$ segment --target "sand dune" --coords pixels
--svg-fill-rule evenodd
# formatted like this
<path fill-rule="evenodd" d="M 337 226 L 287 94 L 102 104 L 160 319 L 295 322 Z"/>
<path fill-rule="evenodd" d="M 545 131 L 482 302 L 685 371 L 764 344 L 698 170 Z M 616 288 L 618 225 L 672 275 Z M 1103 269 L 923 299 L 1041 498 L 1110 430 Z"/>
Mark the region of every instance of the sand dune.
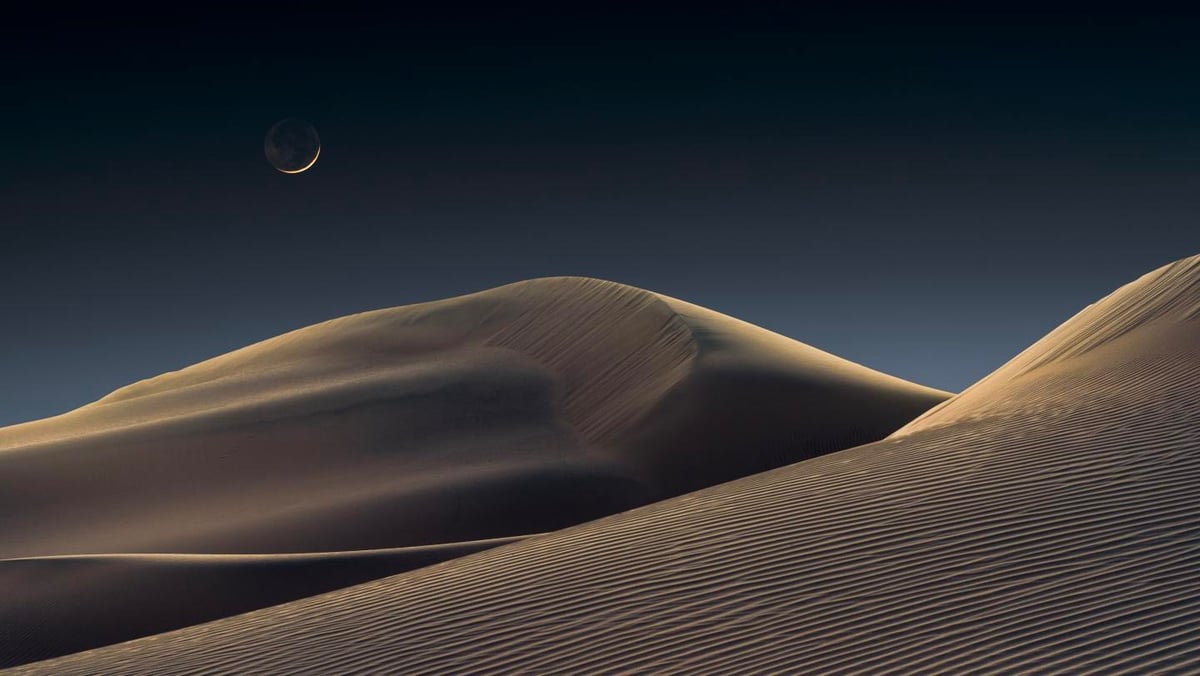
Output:
<path fill-rule="evenodd" d="M 439 545 L 461 550 L 473 541 L 551 531 L 772 467 L 881 438 L 949 395 L 876 372 L 704 308 L 620 284 L 581 278 L 550 278 L 519 283 L 460 298 L 361 314 L 308 327 L 187 368 L 134 384 L 61 417 L 0 429 L 0 559 L 0 592 L 20 585 L 23 600 L 3 615 L 12 636 L 41 637 L 14 648 L 0 646 L 0 664 L 10 664 L 272 603 L 364 579 L 368 567 L 380 576 L 406 568 L 414 555 L 392 555 L 326 579 L 316 566 L 288 560 L 299 580 L 230 601 L 262 567 L 239 559 L 112 558 L 130 554 L 260 555 L 346 552 Z M 186 611 L 167 609 L 183 592 L 184 570 L 198 574 L 192 592 L 223 597 Z M 62 570 L 71 572 L 76 611 L 63 610 Z M 124 621 L 87 635 L 108 616 L 117 607 Z M 139 601 L 149 589 L 168 589 L 155 604 Z M 57 633 L 80 634 L 57 644 L 44 639 Z M 144 588 L 124 583 L 133 580 L 160 580 Z"/>
<path fill-rule="evenodd" d="M 405 571 L 512 542 L 521 538 L 502 539 L 407 548 L 302 554 L 232 555 L 192 554 L 117 554 L 44 557 L 0 560 L 0 588 L 5 592 L 0 608 L 0 645 L 1 665 L 27 662 L 53 655 L 66 654 L 191 625 Z"/>
<path fill-rule="evenodd" d="M 884 436 L 948 395 L 861 367 L 728 317 L 622 285 L 590 279 L 556 278 L 521 283 L 456 299 L 357 315 L 302 329 L 197 365 L 135 384 L 67 415 L 0 430 L 0 508 L 5 514 L 0 557 L 116 552 L 278 553 L 398 547 L 549 531 L 695 487 L 676 475 L 678 466 L 701 468 L 704 482 L 713 483 Z M 724 426 L 738 426 L 745 439 L 720 438 Z"/>
<path fill-rule="evenodd" d="M 438 673 L 738 673 L 1022 673 L 1150 673 L 1200 670 L 1200 510 L 1200 263 L 1199 256 L 1157 270 L 1088 308 L 979 384 L 884 440 L 727 483 L 544 536 L 326 594 L 28 667 L 28 673 Z"/>

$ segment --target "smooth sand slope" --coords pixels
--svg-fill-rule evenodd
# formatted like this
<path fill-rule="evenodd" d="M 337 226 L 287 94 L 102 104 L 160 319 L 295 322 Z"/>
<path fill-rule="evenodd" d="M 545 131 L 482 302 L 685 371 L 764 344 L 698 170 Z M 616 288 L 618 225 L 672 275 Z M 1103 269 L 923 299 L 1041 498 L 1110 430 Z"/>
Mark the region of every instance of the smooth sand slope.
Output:
<path fill-rule="evenodd" d="M 883 437 L 950 395 L 876 372 L 709 310 L 620 284 L 579 277 L 527 281 L 460 298 L 351 316 L 299 330 L 187 368 L 132 385 L 67 415 L 0 430 L 0 594 L 8 605 L 0 614 L 0 665 L 38 659 L 247 610 L 474 551 L 475 541 L 551 531 L 761 470 Z M 260 593 L 257 581 L 269 560 L 291 572 Z M 252 559 L 233 555 L 311 554 L 317 558 Z M 212 557 L 125 556 L 129 554 L 204 554 Z M 364 557 L 355 552 L 382 549 L 390 553 Z M 326 575 L 331 561 L 337 561 L 338 576 Z"/>
<path fill-rule="evenodd" d="M 1155 271 L 1088 308 L 976 386 L 880 442 L 824 456 L 540 537 L 327 594 L 32 666 L 29 673 L 432 673 L 505 672 L 562 673 L 671 672 L 1143 673 L 1200 669 L 1200 295 L 1200 256 Z"/>

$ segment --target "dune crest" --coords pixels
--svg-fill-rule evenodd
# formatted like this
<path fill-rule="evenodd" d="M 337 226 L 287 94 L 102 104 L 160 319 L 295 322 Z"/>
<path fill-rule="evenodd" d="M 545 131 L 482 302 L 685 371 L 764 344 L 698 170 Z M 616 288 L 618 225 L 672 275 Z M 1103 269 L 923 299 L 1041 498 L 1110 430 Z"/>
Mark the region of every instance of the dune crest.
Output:
<path fill-rule="evenodd" d="M 1194 671 L 1200 664 L 1200 597 L 1194 585 L 1200 553 L 1200 327 L 1200 257 L 1162 268 L 1093 305 L 970 390 L 887 439 L 777 469 L 529 540 L 316 597 L 31 666 L 26 673 L 206 673 L 249 669 L 284 674 L 298 669 L 384 673 L 608 672 L 911 673 L 1157 673 Z"/>

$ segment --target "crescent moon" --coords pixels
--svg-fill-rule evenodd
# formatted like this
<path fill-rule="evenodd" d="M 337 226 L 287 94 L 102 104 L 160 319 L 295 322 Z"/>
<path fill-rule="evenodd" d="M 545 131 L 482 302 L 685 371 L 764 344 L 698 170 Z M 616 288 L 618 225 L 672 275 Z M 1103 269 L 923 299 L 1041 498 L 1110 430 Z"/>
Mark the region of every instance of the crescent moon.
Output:
<path fill-rule="evenodd" d="M 312 159 L 308 164 L 298 169 L 292 170 L 281 169 L 277 168 L 281 173 L 290 174 L 297 174 L 306 171 L 314 165 L 319 157 L 321 149 L 319 145 Z"/>
<path fill-rule="evenodd" d="M 285 174 L 298 174 L 309 170 L 318 160 L 321 147 L 319 136 L 310 123 L 296 118 L 286 118 L 274 124 L 268 129 L 263 143 L 264 153 L 269 163 L 278 171 Z"/>

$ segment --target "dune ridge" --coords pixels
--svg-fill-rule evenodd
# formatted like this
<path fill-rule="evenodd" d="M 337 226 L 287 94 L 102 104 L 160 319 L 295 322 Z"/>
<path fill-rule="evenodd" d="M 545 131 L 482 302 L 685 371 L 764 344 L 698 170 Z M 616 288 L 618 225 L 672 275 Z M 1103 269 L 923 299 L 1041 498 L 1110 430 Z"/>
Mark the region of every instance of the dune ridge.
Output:
<path fill-rule="evenodd" d="M 645 673 L 966 673 L 1163 673 L 1200 669 L 1200 594 L 1194 578 L 1200 557 L 1200 330 L 1200 256 L 1152 272 L 1085 310 L 984 381 L 886 439 L 790 465 L 529 540 L 280 606 L 33 665 L 17 674 L 287 672 L 299 669 L 343 673 Z"/>
<path fill-rule="evenodd" d="M 537 282 L 527 282 L 517 286 L 518 296 L 541 294 L 534 311 L 521 314 L 488 338 L 487 344 L 512 349 L 529 356 L 561 375 L 564 389 L 563 414 L 577 434 L 589 443 L 611 442 L 623 429 L 633 426 L 652 404 L 683 379 L 698 350 L 690 327 L 659 296 L 620 284 L 564 283 L 550 293 L 544 293 Z M 619 312 L 597 316 L 599 308 L 620 308 Z"/>
<path fill-rule="evenodd" d="M 21 645 L 0 645 L 0 666 L 44 658 L 297 598 L 474 550 L 472 543 L 552 531 L 647 504 L 671 495 L 882 437 L 949 395 L 883 374 L 704 308 L 615 282 L 571 277 L 531 280 L 457 298 L 348 316 L 298 330 L 186 368 L 134 383 L 74 412 L 0 430 L 0 589 L 18 585 L 22 592 L 2 616 Z M 262 554 L 289 570 L 289 582 L 257 594 L 244 582 L 263 572 Z M 155 581 L 161 598 L 144 603 L 147 587 L 127 581 Z M 188 592 L 225 600 L 188 607 Z M 61 587 L 63 569 L 82 571 L 77 584 Z M 341 562 L 338 576 L 322 578 L 332 559 Z M 67 587 L 80 599 L 74 610 L 63 599 Z M 387 549 L 383 558 L 354 552 Z M 186 571 L 205 582 L 188 586 Z"/>

